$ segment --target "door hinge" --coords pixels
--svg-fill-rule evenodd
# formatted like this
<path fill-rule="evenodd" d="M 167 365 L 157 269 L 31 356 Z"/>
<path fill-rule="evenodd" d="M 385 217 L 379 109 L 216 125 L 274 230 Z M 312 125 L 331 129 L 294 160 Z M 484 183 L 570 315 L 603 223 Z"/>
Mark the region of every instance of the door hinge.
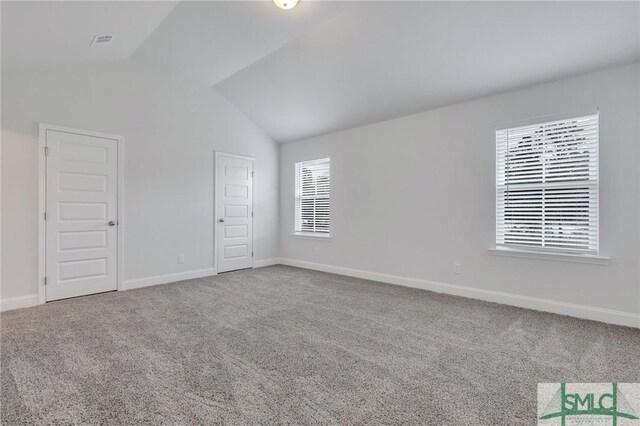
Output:
<path fill-rule="evenodd" d="M 44 215 L 44 219 L 46 222 L 47 218 L 47 214 L 45 210 Z"/>
<path fill-rule="evenodd" d="M 254 217 L 254 212 L 251 212 L 251 217 Z"/>
<path fill-rule="evenodd" d="M 252 171 L 251 174 L 252 177 L 254 177 L 255 173 L 255 171 Z"/>
<path fill-rule="evenodd" d="M 254 252 L 252 250 L 252 257 L 254 257 Z"/>
<path fill-rule="evenodd" d="M 45 146 L 44 148 L 44 152 L 45 156 L 48 156 L 49 148 Z"/>
<path fill-rule="evenodd" d="M 46 287 L 47 283 L 47 278 L 45 275 L 44 280 L 44 284 Z"/>

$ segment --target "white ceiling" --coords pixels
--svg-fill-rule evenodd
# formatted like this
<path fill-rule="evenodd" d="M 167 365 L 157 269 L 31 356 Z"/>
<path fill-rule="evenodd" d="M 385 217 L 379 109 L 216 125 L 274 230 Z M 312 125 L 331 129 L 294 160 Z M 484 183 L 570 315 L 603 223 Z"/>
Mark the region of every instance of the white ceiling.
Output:
<path fill-rule="evenodd" d="M 233 1 L 198 2 L 124 1 L 15 2 L 2 0 L 2 69 L 129 59 L 158 67 L 217 89 L 277 141 L 288 141 L 378 121 L 612 65 L 640 60 L 640 2 L 396 2 L 392 1 L 350 2 L 302 0 L 296 8 L 284 12 L 268 1 Z M 89 47 L 94 35 L 103 33 L 116 35 L 111 45 Z"/>
<path fill-rule="evenodd" d="M 640 59 L 640 3 L 579 2 L 364 2 L 326 21 L 295 41 L 219 83 L 216 88 L 276 140 L 288 141 L 383 120 L 616 64 Z"/>
<path fill-rule="evenodd" d="M 246 67 L 257 60 L 271 53 L 300 36 L 315 25 L 331 16 L 343 7 L 339 2 L 312 2 L 303 0 L 294 10 L 284 11 L 279 9 L 270 1 L 189 1 L 180 3 L 175 9 L 135 54 L 135 59 L 151 65 L 157 66 L 202 82 L 210 86 Z"/>
<path fill-rule="evenodd" d="M 1 5 L 1 30 L 2 68 L 7 69 L 127 59 L 170 13 L 178 2 L 171 1 L 110 2 L 106 1 L 10 1 L 2 0 Z M 96 34 L 115 34 L 112 44 L 92 47 L 91 43 Z"/>

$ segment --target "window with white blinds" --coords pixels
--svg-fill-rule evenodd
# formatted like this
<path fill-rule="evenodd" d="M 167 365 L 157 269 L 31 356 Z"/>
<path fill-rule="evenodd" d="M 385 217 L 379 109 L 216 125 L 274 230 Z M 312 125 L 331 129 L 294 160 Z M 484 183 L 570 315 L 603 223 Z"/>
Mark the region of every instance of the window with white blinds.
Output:
<path fill-rule="evenodd" d="M 598 114 L 498 130 L 496 134 L 496 185 L 497 189 L 496 204 L 496 246 L 598 255 Z"/>
<path fill-rule="evenodd" d="M 295 164 L 295 233 L 304 234 L 314 234 L 328 236 L 330 232 L 330 158 L 324 158 L 322 159 L 300 162 Z"/>

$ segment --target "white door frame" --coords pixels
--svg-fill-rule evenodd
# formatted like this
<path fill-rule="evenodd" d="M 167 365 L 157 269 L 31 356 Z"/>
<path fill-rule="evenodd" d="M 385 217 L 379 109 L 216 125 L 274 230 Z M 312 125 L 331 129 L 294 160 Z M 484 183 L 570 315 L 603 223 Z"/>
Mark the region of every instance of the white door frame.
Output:
<path fill-rule="evenodd" d="M 215 274 L 218 274 L 218 266 L 217 257 L 218 251 L 217 226 L 219 218 L 218 214 L 217 185 L 217 174 L 218 160 L 220 156 L 224 156 L 252 161 L 254 173 L 252 184 L 252 206 L 254 214 L 251 219 L 252 227 L 252 237 L 251 241 L 254 252 L 256 251 L 255 244 L 256 223 L 255 219 L 257 215 L 256 204 L 256 167 L 257 163 L 255 157 L 245 156 L 218 151 L 214 151 L 213 189 L 214 203 L 213 227 L 214 233 L 213 237 L 214 243 L 213 258 L 214 256 L 214 266 Z M 254 268 L 255 256 L 251 256 L 251 268 Z"/>
<path fill-rule="evenodd" d="M 118 203 L 117 214 L 118 225 L 117 230 L 117 291 L 123 290 L 123 247 L 124 205 L 123 201 L 124 189 L 123 169 L 124 161 L 124 140 L 122 136 L 44 123 L 40 122 L 39 127 L 38 200 L 38 294 L 39 304 L 44 304 L 46 300 L 46 291 L 44 281 L 46 274 L 46 223 L 44 216 L 46 205 L 46 186 L 47 180 L 45 148 L 46 144 L 46 134 L 47 130 L 57 131 L 75 134 L 117 140 L 117 199 Z"/>

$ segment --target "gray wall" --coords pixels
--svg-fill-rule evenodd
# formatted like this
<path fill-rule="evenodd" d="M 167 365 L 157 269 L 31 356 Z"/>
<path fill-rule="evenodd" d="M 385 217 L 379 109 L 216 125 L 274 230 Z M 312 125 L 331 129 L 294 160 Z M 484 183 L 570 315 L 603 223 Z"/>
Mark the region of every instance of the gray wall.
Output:
<path fill-rule="evenodd" d="M 640 211 L 640 63 L 575 77 L 332 134 L 286 144 L 281 147 L 281 250 L 284 258 L 446 283 L 631 313 L 640 313 L 640 273 L 639 269 Z M 501 124 L 576 111 L 600 110 L 600 254 L 612 257 L 608 266 L 493 256 L 486 250 L 495 244 L 495 127 Z M 317 241 L 292 237 L 294 209 L 294 162 L 329 155 L 332 161 L 332 241 Z M 462 274 L 453 274 L 453 262 L 462 263 Z"/>
<path fill-rule="evenodd" d="M 127 62 L 120 64 L 64 67 L 30 72 L 2 72 L 2 278 L 1 299 L 37 294 L 37 228 L 38 122 L 42 122 L 120 135 L 125 138 L 124 193 L 124 280 L 128 280 L 209 268 L 213 267 L 213 172 L 214 150 L 257 157 L 256 227 L 255 244 L 256 260 L 278 257 L 278 146 L 251 122 L 212 89 L 178 81 L 159 72 Z M 185 264 L 177 265 L 176 254 L 185 255 Z"/>

